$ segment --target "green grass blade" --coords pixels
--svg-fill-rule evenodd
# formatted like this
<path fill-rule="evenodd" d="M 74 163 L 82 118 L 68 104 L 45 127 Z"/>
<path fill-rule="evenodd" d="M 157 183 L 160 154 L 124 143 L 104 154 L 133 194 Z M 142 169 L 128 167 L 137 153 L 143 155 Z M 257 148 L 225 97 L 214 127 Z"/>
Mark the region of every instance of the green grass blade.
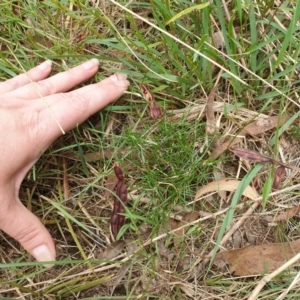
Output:
<path fill-rule="evenodd" d="M 187 8 L 184 10 L 180 12 L 174 16 L 169 20 L 164 24 L 167 25 L 175 21 L 185 15 L 190 13 L 195 10 L 201 10 L 211 4 L 208 2 L 205 3 L 197 5 Z"/>
<path fill-rule="evenodd" d="M 227 212 L 224 219 L 219 233 L 217 239 L 216 244 L 213 250 L 212 255 L 209 266 L 211 266 L 215 257 L 216 254 L 219 249 L 219 247 L 221 240 L 224 235 L 224 234 L 229 228 L 233 219 L 235 209 L 243 193 L 243 192 L 257 174 L 263 166 L 263 164 L 257 164 L 242 180 L 239 185 L 231 201 L 230 208 Z"/>
<path fill-rule="evenodd" d="M 287 48 L 292 46 L 292 43 L 294 43 L 294 39 L 293 35 L 296 28 L 296 24 L 299 20 L 300 16 L 300 1 L 296 1 L 296 7 L 294 11 L 293 10 L 293 15 L 292 19 L 290 23 L 283 42 L 281 46 L 279 54 L 275 63 L 275 67 L 277 67 L 282 63 L 287 51 Z"/>

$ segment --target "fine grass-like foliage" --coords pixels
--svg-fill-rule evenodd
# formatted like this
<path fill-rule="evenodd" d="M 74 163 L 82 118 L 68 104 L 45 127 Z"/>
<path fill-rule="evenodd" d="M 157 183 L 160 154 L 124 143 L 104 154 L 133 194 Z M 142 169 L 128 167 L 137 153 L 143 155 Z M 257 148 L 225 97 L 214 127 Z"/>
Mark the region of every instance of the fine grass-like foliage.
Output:
<path fill-rule="evenodd" d="M 132 86 L 120 99 L 56 141 L 30 171 L 23 183 L 20 197 L 23 203 L 39 217 L 49 230 L 56 243 L 58 258 L 51 270 L 34 261 L 14 240 L 0 232 L 0 297 L 22 299 L 247 299 L 261 277 L 235 277 L 226 267 L 221 269 L 213 263 L 213 257 L 220 250 L 256 244 L 293 241 L 299 238 L 299 221 L 297 216 L 279 223 L 273 228 L 266 226 L 265 216 L 275 216 L 298 203 L 299 191 L 299 176 L 295 170 L 287 170 L 281 187 L 296 187 L 288 192 L 270 197 L 274 171 L 271 166 L 262 166 L 239 161 L 231 152 L 225 151 L 216 160 L 209 159 L 216 141 L 221 145 L 226 138 L 238 136 L 242 129 L 260 115 L 264 117 L 287 115 L 291 118 L 282 126 L 258 135 L 246 136 L 242 146 L 296 165 L 299 151 L 299 126 L 295 122 L 299 117 L 299 29 L 300 1 L 196 1 L 184 0 L 116 1 L 46 0 L 11 1 L 2 0 L 0 4 L 0 80 L 3 81 L 29 69 L 46 59 L 53 60 L 53 73 L 63 71 L 94 57 L 100 59 L 100 71 L 88 83 L 98 81 L 115 72 L 127 73 Z M 251 183 L 264 200 L 239 231 L 242 242 L 237 246 L 236 235 L 222 244 L 222 240 L 228 229 L 242 217 L 250 203 L 237 207 L 242 201 L 243 183 L 234 194 L 209 194 L 194 202 L 194 197 L 200 187 L 219 178 L 236 178 Z M 125 210 L 127 220 L 116 238 L 127 241 L 128 246 L 111 258 L 100 256 L 110 245 L 109 221 L 115 192 L 107 184 L 113 177 L 114 162 L 122 167 L 129 192 L 129 204 Z M 258 296 L 262 299 L 277 299 L 291 284 L 298 270 L 290 268 L 268 283 Z M 218 84 L 215 101 L 224 105 L 215 114 L 218 129 L 213 137 L 206 134 L 205 104 L 210 90 Z M 192 211 L 197 211 L 202 221 L 192 221 L 184 232 L 180 243 L 175 243 L 173 222 L 183 220 Z M 153 119 L 149 116 L 149 103 L 144 99 L 141 89 L 142 84 L 147 86 L 164 112 L 163 118 Z M 247 241 L 245 237 L 255 226 L 260 226 L 254 242 Z M 296 285 L 287 292 L 288 297 L 298 299 L 300 294 Z"/>

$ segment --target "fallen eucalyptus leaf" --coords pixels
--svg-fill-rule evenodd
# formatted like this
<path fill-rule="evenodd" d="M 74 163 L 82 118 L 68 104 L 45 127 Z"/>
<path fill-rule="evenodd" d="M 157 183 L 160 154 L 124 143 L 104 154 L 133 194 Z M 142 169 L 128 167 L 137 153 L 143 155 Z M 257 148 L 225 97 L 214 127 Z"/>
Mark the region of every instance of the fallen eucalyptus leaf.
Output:
<path fill-rule="evenodd" d="M 244 276 L 259 275 L 263 274 L 270 273 L 282 266 L 286 262 L 296 254 L 300 252 L 300 240 L 292 242 L 282 243 L 264 244 L 256 246 L 248 246 L 243 248 L 230 250 L 221 252 L 216 255 L 214 262 L 218 265 L 224 264 L 229 264 L 229 271 L 236 276 Z"/>
<path fill-rule="evenodd" d="M 200 188 L 197 193 L 194 199 L 194 201 L 198 200 L 201 196 L 207 193 L 218 191 L 228 191 L 232 192 L 236 190 L 238 187 L 241 181 L 232 179 L 222 179 L 220 180 L 211 182 L 208 184 Z M 253 200 L 259 197 L 259 195 L 256 190 L 252 187 L 251 186 L 247 186 L 243 193 L 244 196 L 252 200 Z"/>

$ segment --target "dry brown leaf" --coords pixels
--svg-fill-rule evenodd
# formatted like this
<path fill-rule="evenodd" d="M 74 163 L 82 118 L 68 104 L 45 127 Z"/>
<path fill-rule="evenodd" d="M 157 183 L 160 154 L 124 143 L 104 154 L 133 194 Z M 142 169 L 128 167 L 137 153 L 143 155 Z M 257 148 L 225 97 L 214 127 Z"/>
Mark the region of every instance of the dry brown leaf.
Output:
<path fill-rule="evenodd" d="M 145 85 L 141 85 L 141 89 L 143 94 L 145 98 L 148 102 L 154 102 L 154 98 L 150 91 L 148 89 Z"/>
<path fill-rule="evenodd" d="M 155 103 L 157 102 L 150 102 L 150 108 L 149 112 L 150 116 L 154 119 L 160 118 L 163 114 L 163 110 L 160 106 Z"/>
<path fill-rule="evenodd" d="M 267 163 L 272 163 L 273 161 L 273 159 L 264 155 L 263 155 L 256 151 L 250 150 L 243 148 L 235 147 L 237 148 L 231 148 L 230 151 L 231 151 L 237 156 L 243 159 L 246 159 L 254 162 Z"/>
<path fill-rule="evenodd" d="M 216 255 L 214 262 L 218 265 L 225 264 L 229 264 L 229 269 L 230 273 L 234 273 L 235 276 L 241 276 L 258 275 L 272 272 L 281 266 L 296 254 L 300 252 L 300 240 L 297 241 L 285 243 L 263 244 L 258 246 L 248 246 L 243 248 L 226 251 L 221 252 Z"/>
<path fill-rule="evenodd" d="M 283 125 L 285 123 L 291 118 L 287 116 L 270 116 L 272 117 L 264 118 L 259 118 L 255 121 L 247 125 L 242 131 L 239 135 L 244 135 L 248 134 L 252 136 L 255 136 L 261 134 L 274 128 L 278 126 L 279 127 Z"/>
<path fill-rule="evenodd" d="M 154 119 L 160 118 L 163 114 L 163 110 L 160 106 L 156 104 L 155 100 L 152 94 L 147 88 L 145 85 L 141 85 L 141 89 L 145 99 L 150 103 L 150 108 L 149 112 L 150 116 Z"/>
<path fill-rule="evenodd" d="M 181 221 L 177 223 L 176 221 L 175 225 L 176 223 L 175 227 L 173 223 L 170 223 L 170 227 L 173 229 L 178 228 L 190 222 L 192 222 L 196 220 L 200 215 L 199 212 L 195 211 L 193 211 L 188 213 L 182 218 L 182 220 Z M 185 234 L 189 227 L 184 227 L 174 232 L 175 237 L 173 239 L 174 245 L 176 246 L 180 244 L 183 240 Z"/>
<path fill-rule="evenodd" d="M 178 228 L 179 221 L 177 221 L 172 218 L 170 218 L 169 221 L 169 226 L 171 230 Z"/>
<path fill-rule="evenodd" d="M 119 240 L 112 243 L 102 252 L 97 256 L 97 259 L 100 260 L 109 260 L 117 256 L 122 251 L 126 244 L 126 242 L 122 240 Z"/>
<path fill-rule="evenodd" d="M 241 181 L 237 180 L 229 179 L 221 179 L 223 180 L 214 181 L 200 188 L 197 193 L 194 199 L 194 201 L 195 201 L 203 195 L 207 193 L 218 191 L 228 191 L 232 192 L 236 190 L 239 185 Z M 249 198 L 249 199 L 253 200 L 259 197 L 259 195 L 256 190 L 252 187 L 251 186 L 247 186 L 243 193 L 244 196 Z"/>
<path fill-rule="evenodd" d="M 268 218 L 267 221 L 275 222 L 279 221 L 286 220 L 293 217 L 298 213 L 300 212 L 300 205 L 298 205 L 294 207 L 283 213 L 279 215 L 273 219 Z"/>
<path fill-rule="evenodd" d="M 232 146 L 236 144 L 240 141 L 241 141 L 243 136 L 249 135 L 254 136 L 261 134 L 274 128 L 278 126 L 279 127 L 281 126 L 289 120 L 289 116 L 271 116 L 273 117 L 263 118 L 259 118 L 253 122 L 249 124 L 237 135 L 240 136 L 229 140 L 228 139 L 223 143 L 216 149 L 213 151 L 210 157 L 210 160 L 213 160 L 217 158 L 230 146 Z"/>
<path fill-rule="evenodd" d="M 108 177 L 105 183 L 104 188 L 105 186 L 105 191 L 104 196 L 106 200 L 111 194 L 114 190 L 118 182 L 118 177 L 117 179 L 115 175 L 114 177 L 112 172 L 111 174 L 112 175 Z"/>
<path fill-rule="evenodd" d="M 206 134 L 209 135 L 213 135 L 215 134 L 217 129 L 216 122 L 214 114 L 214 100 L 217 87 L 218 86 L 214 86 L 212 90 L 210 92 L 208 96 L 206 107 Z"/>

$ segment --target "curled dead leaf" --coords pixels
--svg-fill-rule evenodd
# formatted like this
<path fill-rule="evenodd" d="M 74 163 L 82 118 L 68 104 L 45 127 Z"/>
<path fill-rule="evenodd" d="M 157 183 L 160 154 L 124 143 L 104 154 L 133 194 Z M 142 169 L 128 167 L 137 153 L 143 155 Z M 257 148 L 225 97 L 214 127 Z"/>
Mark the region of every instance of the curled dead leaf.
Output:
<path fill-rule="evenodd" d="M 263 155 L 255 151 L 250 150 L 236 147 L 237 148 L 231 148 L 230 151 L 231 151 L 236 155 L 241 158 L 250 160 L 251 161 L 263 163 L 271 163 L 275 165 L 280 166 L 276 171 L 275 178 L 275 189 L 278 181 L 278 185 L 279 184 L 284 174 L 284 169 L 287 168 L 300 172 L 300 168 L 293 166 L 289 164 L 285 164 L 272 158 Z"/>
<path fill-rule="evenodd" d="M 141 85 L 141 89 L 144 96 L 146 100 L 150 102 L 154 102 L 154 98 L 150 92 L 145 85 Z"/>
<path fill-rule="evenodd" d="M 237 156 L 243 159 L 246 159 L 254 162 L 267 163 L 272 163 L 273 161 L 273 159 L 264 155 L 263 155 L 258 152 L 251 150 L 249 150 L 244 148 L 234 147 L 236 148 L 231 148 L 230 151 L 231 151 Z"/>
<path fill-rule="evenodd" d="M 151 102 L 150 105 L 150 112 L 149 112 L 151 117 L 154 119 L 160 118 L 163 114 L 163 109 L 158 105 L 154 102 Z"/>
<path fill-rule="evenodd" d="M 214 192 L 224 191 L 228 191 L 232 192 L 236 190 L 238 187 L 241 181 L 237 180 L 229 179 L 222 179 L 220 180 L 211 182 L 208 184 L 200 188 L 197 193 L 194 199 L 194 201 L 196 201 L 203 195 L 207 193 Z M 247 186 L 243 193 L 244 196 L 252 200 L 253 200 L 259 197 L 259 195 L 256 190 L 252 187 L 251 186 Z"/>
<path fill-rule="evenodd" d="M 163 114 L 163 109 L 157 104 L 156 103 L 154 98 L 150 91 L 149 91 L 145 85 L 141 85 L 141 89 L 143 94 L 145 98 L 150 104 L 150 108 L 149 112 L 150 116 L 154 119 L 160 118 Z"/>
<path fill-rule="evenodd" d="M 283 178 L 285 174 L 285 166 L 280 166 L 276 169 L 274 177 L 273 186 L 272 186 L 274 190 L 278 190 L 279 188 Z"/>

